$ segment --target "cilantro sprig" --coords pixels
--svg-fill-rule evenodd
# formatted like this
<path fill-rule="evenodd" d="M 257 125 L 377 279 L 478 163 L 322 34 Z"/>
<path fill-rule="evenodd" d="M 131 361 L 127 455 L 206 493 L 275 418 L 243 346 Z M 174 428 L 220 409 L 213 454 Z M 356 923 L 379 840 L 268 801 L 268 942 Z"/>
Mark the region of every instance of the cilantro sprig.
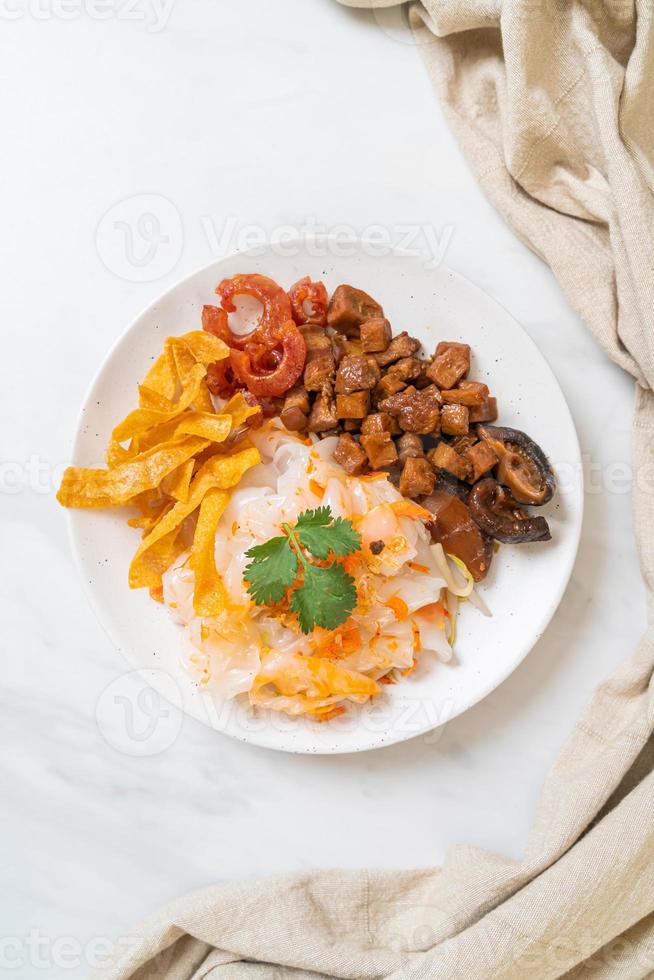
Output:
<path fill-rule="evenodd" d="M 248 591 L 256 605 L 267 605 L 279 602 L 291 588 L 290 609 L 297 614 L 302 633 L 309 633 L 317 626 L 327 629 L 333 629 L 345 622 L 356 605 L 357 598 L 354 580 L 335 559 L 328 565 L 316 565 L 310 558 L 325 562 L 332 554 L 334 559 L 356 553 L 361 547 L 361 539 L 349 520 L 334 517 L 329 507 L 323 507 L 305 511 L 299 515 L 294 527 L 287 523 L 282 524 L 283 535 L 272 538 L 263 544 L 252 547 L 245 555 L 253 560 L 244 569 L 244 578 L 249 584 Z"/>

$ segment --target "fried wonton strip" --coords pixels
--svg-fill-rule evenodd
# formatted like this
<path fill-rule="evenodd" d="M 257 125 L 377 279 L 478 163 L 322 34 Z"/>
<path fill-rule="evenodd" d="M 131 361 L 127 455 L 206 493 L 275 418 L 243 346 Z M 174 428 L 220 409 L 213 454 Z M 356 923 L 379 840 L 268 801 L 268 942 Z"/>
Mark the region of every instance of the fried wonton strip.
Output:
<path fill-rule="evenodd" d="M 194 362 L 192 368 L 184 378 L 181 394 L 171 411 L 166 412 L 151 408 L 138 408 L 129 413 L 126 418 L 115 427 L 111 437 L 113 442 L 122 443 L 137 436 L 141 433 L 171 420 L 186 410 L 197 397 L 202 386 L 206 386 L 204 381 L 206 372 L 203 366 Z"/>
<path fill-rule="evenodd" d="M 208 332 L 200 330 L 191 332 L 176 338 L 168 338 L 167 343 L 179 346 L 184 345 L 193 355 L 196 361 L 206 367 L 210 364 L 223 359 L 229 356 L 229 349 L 223 341 Z"/>
<path fill-rule="evenodd" d="M 190 486 L 195 466 L 195 458 L 188 460 L 164 479 L 160 487 L 160 491 L 175 500 L 184 502 L 188 500 Z"/>
<path fill-rule="evenodd" d="M 230 434 L 233 424 L 232 415 L 222 414 L 218 415 L 214 414 L 197 412 L 190 412 L 182 416 L 175 430 L 176 436 L 187 435 L 196 435 L 217 443 L 222 443 Z"/>
<path fill-rule="evenodd" d="M 224 414 L 228 414 L 232 416 L 234 430 L 244 424 L 246 420 L 259 412 L 261 408 L 257 405 L 252 405 L 247 402 L 241 392 L 237 392 L 225 405 L 221 411 Z"/>
<path fill-rule="evenodd" d="M 260 461 L 260 455 L 255 448 L 248 448 L 232 456 L 215 456 L 206 461 L 193 479 L 187 502 L 178 501 L 143 539 L 131 563 L 129 573 L 129 583 L 132 588 L 156 585 L 156 571 L 153 577 L 150 560 L 150 551 L 154 548 L 156 558 L 158 543 L 175 529 L 179 529 L 188 516 L 199 507 L 206 493 L 213 488 L 227 490 L 237 485 L 245 472 Z"/>
<path fill-rule="evenodd" d="M 152 448 L 109 470 L 69 467 L 64 474 L 57 498 L 64 507 L 93 508 L 125 505 L 142 492 L 158 487 L 164 478 L 192 457 L 203 451 L 210 444 L 207 440 L 194 436 L 185 436 L 166 444 Z"/>
<path fill-rule="evenodd" d="M 219 616 L 226 608 L 227 600 L 224 586 L 216 568 L 215 559 L 215 538 L 220 519 L 229 501 L 229 494 L 224 490 L 213 489 L 208 491 L 201 503 L 192 548 L 190 563 L 195 575 L 193 603 L 196 616 Z"/>
<path fill-rule="evenodd" d="M 143 385 L 139 385 L 139 408 L 154 409 L 166 413 L 172 413 L 174 409 L 174 403 L 163 395 Z"/>
<path fill-rule="evenodd" d="M 141 564 L 139 570 L 139 586 L 132 585 L 130 568 L 130 584 L 131 588 L 140 587 L 159 588 L 162 584 L 162 575 L 186 548 L 181 527 L 173 528 L 150 546 L 147 552 L 147 556 Z"/>
<path fill-rule="evenodd" d="M 175 396 L 177 385 L 177 376 L 171 349 L 166 345 L 163 352 L 151 367 L 142 383 L 143 387 L 162 396 L 171 402 Z"/>

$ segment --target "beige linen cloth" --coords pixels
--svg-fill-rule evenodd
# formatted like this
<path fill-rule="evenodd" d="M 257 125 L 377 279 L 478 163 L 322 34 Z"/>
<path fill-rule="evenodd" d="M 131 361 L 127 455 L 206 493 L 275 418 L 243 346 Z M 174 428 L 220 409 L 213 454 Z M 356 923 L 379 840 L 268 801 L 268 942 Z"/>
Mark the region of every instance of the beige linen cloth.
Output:
<path fill-rule="evenodd" d="M 399 873 L 319 872 L 210 888 L 177 901 L 122 939 L 103 977 L 238 980 L 269 978 L 520 978 L 637 978 L 654 976 L 654 775 L 652 763 L 654 635 L 652 625 L 635 653 L 626 649 L 624 665 L 600 686 L 547 778 L 525 855 L 518 863 L 462 845 L 450 851 L 442 868 Z M 434 0 L 410 7 L 415 38 L 447 116 L 485 192 L 520 237 L 550 265 L 571 302 L 611 358 L 636 378 L 634 517 L 652 623 L 654 576 L 654 495 L 654 403 L 654 200 L 654 43 L 652 0 Z M 392 6 L 390 0 L 343 0 L 351 6 Z"/>

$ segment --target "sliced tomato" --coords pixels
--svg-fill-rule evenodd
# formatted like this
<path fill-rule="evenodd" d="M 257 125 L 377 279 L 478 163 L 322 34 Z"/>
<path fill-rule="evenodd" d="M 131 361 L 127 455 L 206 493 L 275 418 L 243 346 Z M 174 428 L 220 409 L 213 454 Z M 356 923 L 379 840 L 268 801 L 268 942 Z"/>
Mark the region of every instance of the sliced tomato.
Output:
<path fill-rule="evenodd" d="M 307 276 L 298 281 L 289 289 L 288 294 L 291 303 L 294 320 L 299 326 L 309 322 L 322 326 L 326 326 L 327 320 L 328 296 L 326 288 L 322 282 L 314 282 Z"/>
<path fill-rule="evenodd" d="M 288 320 L 267 335 L 265 343 L 252 343 L 246 346 L 245 350 L 231 349 L 230 360 L 234 374 L 258 399 L 280 396 L 290 389 L 301 376 L 306 358 L 306 347 L 304 339 L 297 326 L 292 320 Z"/>

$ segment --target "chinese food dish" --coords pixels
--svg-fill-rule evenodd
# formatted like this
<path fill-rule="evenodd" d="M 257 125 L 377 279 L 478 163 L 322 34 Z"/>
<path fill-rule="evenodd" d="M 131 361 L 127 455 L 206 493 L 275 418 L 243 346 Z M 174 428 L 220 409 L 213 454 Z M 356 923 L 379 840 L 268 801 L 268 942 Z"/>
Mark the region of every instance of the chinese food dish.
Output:
<path fill-rule="evenodd" d="M 469 601 L 489 614 L 474 586 L 488 575 L 497 543 L 549 541 L 548 521 L 525 510 L 548 503 L 555 491 L 555 475 L 542 449 L 522 431 L 497 425 L 497 403 L 486 385 L 471 379 L 471 348 L 463 342 L 443 340 L 425 357 L 419 342 L 405 331 L 395 334 L 379 303 L 360 289 L 340 284 L 330 298 L 323 283 L 304 278 L 287 290 L 261 274 L 224 279 L 216 289 L 220 305 L 204 306 L 201 330 L 170 338 L 138 389 L 138 406 L 112 431 L 104 469 L 68 468 L 57 497 L 67 507 L 133 507 L 128 523 L 142 534 L 127 576 L 132 588 L 146 587 L 183 627 L 183 663 L 203 689 L 220 697 L 247 696 L 252 706 L 325 721 L 375 696 L 423 664 L 451 659 L 459 603 Z M 261 310 L 248 333 L 236 330 L 241 297 L 257 300 Z"/>

